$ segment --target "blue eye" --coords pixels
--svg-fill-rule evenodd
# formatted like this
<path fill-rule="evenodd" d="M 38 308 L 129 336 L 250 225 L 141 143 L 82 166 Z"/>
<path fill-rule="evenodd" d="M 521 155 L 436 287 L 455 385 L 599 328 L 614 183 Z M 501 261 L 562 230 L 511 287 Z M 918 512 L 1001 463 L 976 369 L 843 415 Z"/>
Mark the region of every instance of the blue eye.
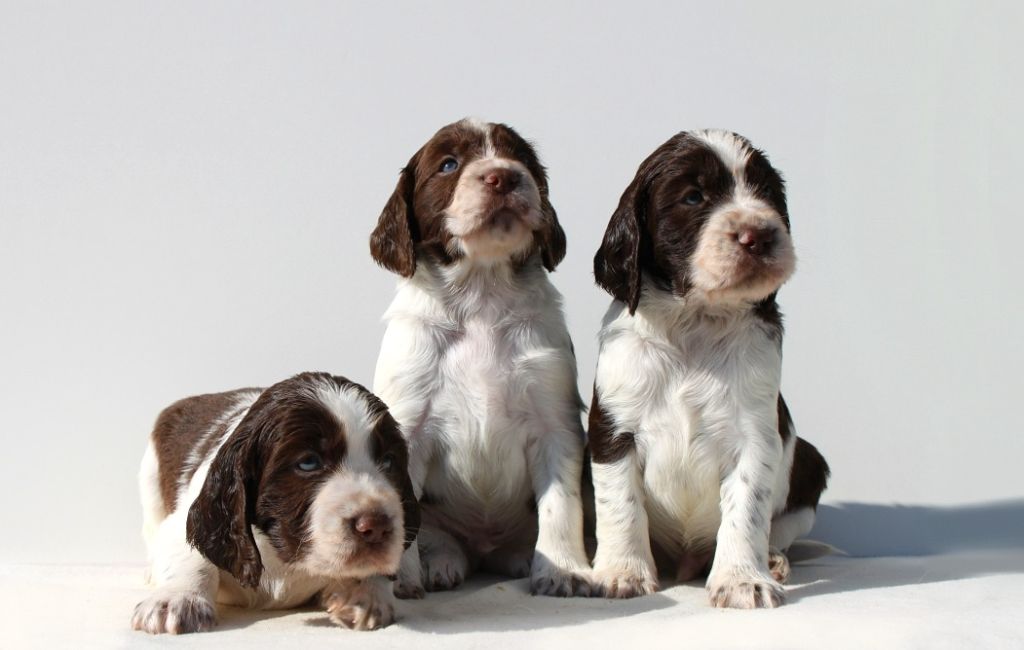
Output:
<path fill-rule="evenodd" d="M 450 173 L 458 169 L 459 165 L 458 161 L 456 159 L 449 157 L 444 160 L 441 165 L 440 170 L 443 173 Z"/>
<path fill-rule="evenodd" d="M 686 205 L 695 206 L 701 204 L 704 200 L 704 195 L 698 190 L 694 189 L 688 191 L 683 197 L 683 201 Z"/>
<path fill-rule="evenodd" d="M 395 462 L 394 454 L 388 453 L 383 456 L 379 462 L 379 466 L 384 470 L 390 470 Z"/>
<path fill-rule="evenodd" d="M 323 465 L 320 457 L 315 454 L 310 454 L 305 456 L 298 462 L 297 467 L 300 471 L 307 472 L 313 472 L 322 469 Z"/>

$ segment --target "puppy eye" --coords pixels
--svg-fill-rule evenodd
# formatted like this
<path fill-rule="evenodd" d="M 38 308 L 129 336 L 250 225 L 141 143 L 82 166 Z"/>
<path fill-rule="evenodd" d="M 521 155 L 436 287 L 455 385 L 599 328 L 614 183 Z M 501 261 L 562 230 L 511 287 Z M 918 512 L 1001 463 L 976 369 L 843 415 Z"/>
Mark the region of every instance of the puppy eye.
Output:
<path fill-rule="evenodd" d="M 704 200 L 704 195 L 698 190 L 694 189 L 688 191 L 683 197 L 683 201 L 686 205 L 695 206 L 701 204 Z"/>
<path fill-rule="evenodd" d="M 458 169 L 459 165 L 458 161 L 455 158 L 449 157 L 443 160 L 440 167 L 440 172 L 445 173 L 450 173 Z"/>
<path fill-rule="evenodd" d="M 321 458 L 315 454 L 308 454 L 301 459 L 296 465 L 297 469 L 303 472 L 313 472 L 323 468 L 323 464 Z"/>
<path fill-rule="evenodd" d="M 396 461 L 394 454 L 389 452 L 382 457 L 379 462 L 379 466 L 384 470 L 390 470 L 394 465 Z"/>

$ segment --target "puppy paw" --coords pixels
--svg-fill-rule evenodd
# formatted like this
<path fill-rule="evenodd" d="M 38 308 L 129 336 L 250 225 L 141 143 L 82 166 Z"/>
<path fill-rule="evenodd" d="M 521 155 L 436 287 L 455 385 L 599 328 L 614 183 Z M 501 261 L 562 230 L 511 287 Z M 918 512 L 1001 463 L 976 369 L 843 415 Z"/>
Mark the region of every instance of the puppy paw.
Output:
<path fill-rule="evenodd" d="M 778 583 L 783 584 L 787 582 L 791 572 L 790 564 L 787 556 L 782 552 L 776 549 L 772 548 L 769 552 L 768 564 L 771 575 Z"/>
<path fill-rule="evenodd" d="M 158 593 L 141 602 L 136 606 L 131 622 L 132 629 L 144 631 L 153 634 L 167 633 L 174 634 L 181 634 L 206 631 L 212 629 L 216 624 L 216 610 L 214 604 L 206 597 L 198 593 L 185 591 Z"/>
<path fill-rule="evenodd" d="M 493 552 L 483 560 L 483 567 L 488 572 L 519 579 L 527 577 L 531 575 L 532 558 L 534 553 L 532 548 L 509 550 L 498 550 Z"/>
<path fill-rule="evenodd" d="M 768 575 L 749 574 L 741 572 L 727 574 L 723 576 L 717 575 L 713 572 L 707 581 L 706 589 L 712 606 L 723 608 L 753 609 L 758 608 L 774 608 L 785 604 L 785 592 L 782 586 Z"/>
<path fill-rule="evenodd" d="M 324 604 L 332 622 L 350 629 L 362 631 L 379 629 L 390 625 L 395 619 L 393 597 L 390 584 L 378 584 L 380 578 L 371 578 L 364 580 L 355 580 L 334 587 L 324 598 Z"/>
<path fill-rule="evenodd" d="M 609 567 L 595 570 L 591 576 L 595 587 L 593 595 L 608 598 L 616 598 L 621 599 L 638 597 L 653 593 L 658 590 L 658 583 L 652 571 L 646 570 L 636 570 L 619 567 Z"/>
<path fill-rule="evenodd" d="M 468 572 L 468 561 L 463 553 L 457 552 L 450 552 L 446 549 L 439 550 L 422 555 L 422 559 L 424 582 L 427 591 L 435 592 L 454 589 L 463 583 Z"/>
<path fill-rule="evenodd" d="M 591 595 L 592 589 L 588 568 L 581 563 L 568 561 L 556 562 L 540 552 L 536 552 L 533 557 L 530 576 L 530 594 L 560 597 L 567 597 L 578 596 L 587 597 Z"/>
<path fill-rule="evenodd" d="M 400 573 L 398 577 L 394 583 L 393 592 L 396 597 L 400 599 L 421 599 L 425 597 L 425 590 L 423 585 L 421 576 L 417 575 L 403 577 Z"/>

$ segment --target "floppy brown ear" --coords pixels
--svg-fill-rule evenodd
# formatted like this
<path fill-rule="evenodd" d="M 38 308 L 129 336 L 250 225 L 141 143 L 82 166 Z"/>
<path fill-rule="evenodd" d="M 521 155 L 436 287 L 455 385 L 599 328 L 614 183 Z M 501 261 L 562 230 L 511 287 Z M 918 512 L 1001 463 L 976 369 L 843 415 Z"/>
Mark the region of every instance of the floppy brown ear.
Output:
<path fill-rule="evenodd" d="M 565 234 L 558 220 L 557 215 L 545 192 L 541 199 L 541 209 L 544 221 L 542 228 L 534 235 L 539 241 L 543 264 L 549 272 L 553 271 L 563 259 L 566 253 L 566 239 Z"/>
<path fill-rule="evenodd" d="M 618 207 L 612 216 L 606 229 L 602 242 L 594 258 L 594 273 L 597 284 L 607 291 L 617 299 L 627 305 L 631 314 L 635 312 L 640 296 L 640 270 L 639 266 L 641 231 L 641 225 L 644 219 L 643 213 L 646 194 L 641 172 L 638 173 L 621 197 Z"/>
<path fill-rule="evenodd" d="M 244 586 L 255 588 L 259 583 L 263 567 L 251 526 L 253 515 L 255 488 L 255 436 L 247 415 L 220 449 L 212 462 L 200 494 L 189 509 L 186 527 L 186 540 L 216 566 L 230 573 Z"/>
<path fill-rule="evenodd" d="M 373 259 L 381 266 L 404 277 L 410 277 L 414 274 L 416 266 L 415 251 L 415 243 L 419 235 L 413 208 L 413 199 L 415 184 L 415 169 L 419 153 L 417 153 L 402 170 L 396 188 L 387 202 L 370 237 L 370 248 Z"/>

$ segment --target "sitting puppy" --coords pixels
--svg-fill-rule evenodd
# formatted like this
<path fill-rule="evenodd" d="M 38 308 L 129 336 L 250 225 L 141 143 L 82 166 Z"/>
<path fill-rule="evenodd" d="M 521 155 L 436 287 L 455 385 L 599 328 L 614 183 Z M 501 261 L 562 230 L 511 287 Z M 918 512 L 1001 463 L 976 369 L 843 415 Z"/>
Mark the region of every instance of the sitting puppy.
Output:
<path fill-rule="evenodd" d="M 583 546 L 580 491 L 583 439 L 574 353 L 561 308 L 561 297 L 547 277 L 565 255 L 565 237 L 549 200 L 546 174 L 532 146 L 506 125 L 466 120 L 443 127 L 408 161 L 370 239 L 372 256 L 380 265 L 402 276 L 395 298 L 385 316 L 388 323 L 376 369 L 374 389 L 390 406 L 410 446 L 410 474 L 423 510 L 423 527 L 418 542 L 404 555 L 395 593 L 403 597 L 423 597 L 423 572 L 428 590 L 455 588 L 475 566 L 514 577 L 530 576 L 532 593 L 564 596 L 588 592 L 588 565 Z"/>
<path fill-rule="evenodd" d="M 215 601 L 243 607 L 288 608 L 299 606 L 320 595 L 334 622 L 356 629 L 373 629 L 388 625 L 394 617 L 391 583 L 381 576 L 396 572 L 403 548 L 415 537 L 419 515 L 407 472 L 407 446 L 386 406 L 366 389 L 346 379 L 322 373 L 304 373 L 262 390 L 250 389 L 185 398 L 167 408 L 159 415 L 142 463 L 140 485 L 144 510 L 144 535 L 150 555 L 155 594 L 137 605 L 131 627 L 153 633 L 183 633 L 207 630 L 216 623 Z"/>
<path fill-rule="evenodd" d="M 713 557 L 706 587 L 714 607 L 775 607 L 785 602 L 781 583 L 788 574 L 788 562 L 781 552 L 809 530 L 830 470 L 816 448 L 794 435 L 793 424 L 780 394 L 782 323 L 775 293 L 793 272 L 795 260 L 782 178 L 764 155 L 741 136 L 721 131 L 700 131 L 673 136 L 643 162 L 610 221 L 594 263 L 597 284 L 616 297 L 603 322 L 589 432 L 595 498 L 598 546 L 593 575 L 601 595 L 630 598 L 657 590 L 655 552 L 684 582 L 700 575 Z"/>

